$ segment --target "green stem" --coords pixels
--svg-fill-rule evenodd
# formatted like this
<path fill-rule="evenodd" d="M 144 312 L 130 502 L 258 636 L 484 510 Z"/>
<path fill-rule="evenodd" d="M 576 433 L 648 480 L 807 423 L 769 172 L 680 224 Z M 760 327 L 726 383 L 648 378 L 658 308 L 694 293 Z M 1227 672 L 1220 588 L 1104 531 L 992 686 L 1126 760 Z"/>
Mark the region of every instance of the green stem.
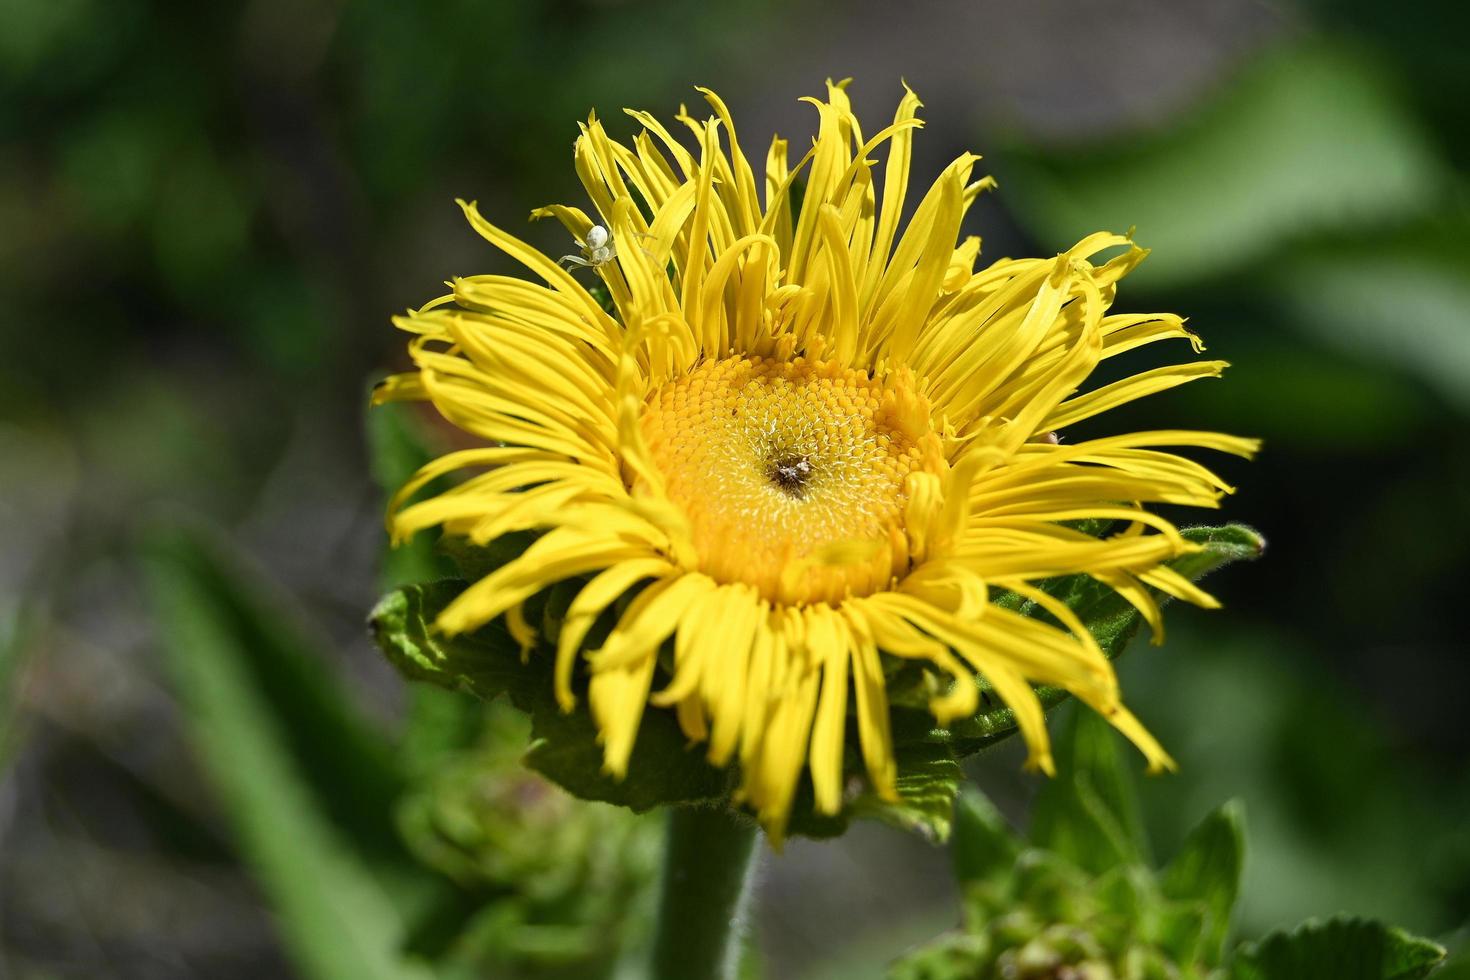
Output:
<path fill-rule="evenodd" d="M 755 825 L 725 809 L 677 807 L 670 812 L 657 932 L 653 951 L 652 980 L 732 980 L 736 978 L 757 832 Z"/>

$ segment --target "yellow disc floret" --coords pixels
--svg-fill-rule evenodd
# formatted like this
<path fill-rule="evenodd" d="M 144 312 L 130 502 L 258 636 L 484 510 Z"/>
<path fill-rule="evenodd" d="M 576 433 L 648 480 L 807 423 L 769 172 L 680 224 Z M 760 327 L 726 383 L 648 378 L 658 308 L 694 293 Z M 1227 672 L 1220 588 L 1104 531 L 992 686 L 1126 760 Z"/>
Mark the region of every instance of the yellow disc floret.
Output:
<path fill-rule="evenodd" d="M 931 431 L 928 408 L 902 373 L 882 378 L 822 360 L 736 357 L 706 362 L 651 394 L 641 423 L 650 454 L 665 480 L 668 496 L 686 515 L 702 571 L 718 581 L 751 584 L 773 603 L 833 602 L 885 588 L 907 571 L 909 550 L 903 521 L 908 476 L 917 472 L 938 473 L 944 466 L 939 438 Z"/>

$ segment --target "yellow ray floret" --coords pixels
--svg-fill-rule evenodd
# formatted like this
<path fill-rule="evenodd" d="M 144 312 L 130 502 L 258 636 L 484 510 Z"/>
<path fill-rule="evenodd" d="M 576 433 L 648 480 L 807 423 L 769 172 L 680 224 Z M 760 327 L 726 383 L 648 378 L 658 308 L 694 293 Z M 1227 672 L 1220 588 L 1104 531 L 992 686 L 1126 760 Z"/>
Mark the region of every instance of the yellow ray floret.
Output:
<path fill-rule="evenodd" d="M 537 644 L 520 604 L 559 582 L 574 592 L 554 640 L 556 697 L 570 711 L 580 663 L 611 774 L 625 773 L 643 713 L 668 707 L 717 766 L 740 761 L 743 799 L 779 838 L 804 769 L 810 772 L 818 810 L 834 814 L 844 803 L 843 753 L 850 716 L 873 789 L 892 799 L 896 781 L 883 657 L 922 661 L 942 678 L 930 707 L 941 724 L 975 711 L 983 688 L 1012 706 L 1036 768 L 1053 767 L 1036 682 L 1064 687 L 1107 717 L 1159 768 L 1173 763 L 1121 701 L 1111 666 L 1077 617 L 1035 584 L 1053 576 L 1085 573 L 1119 592 L 1162 635 L 1154 590 L 1202 605 L 1214 600 L 1162 564 L 1193 548 L 1149 503 L 1212 507 L 1231 489 L 1207 468 L 1172 451 L 1184 446 L 1250 456 L 1255 441 L 1208 432 L 1158 431 L 1063 442 L 1055 432 L 1143 396 L 1222 372 L 1223 362 L 1190 360 L 1089 389 L 1086 381 L 1102 360 L 1159 340 L 1198 341 L 1175 315 L 1109 315 L 1118 282 L 1147 254 L 1126 237 L 1099 232 L 1051 259 L 1004 260 L 976 270 L 980 239 L 958 235 L 966 209 L 991 183 L 966 153 L 943 171 L 902 226 L 919 100 L 906 90 L 892 124 L 865 141 L 842 85 L 829 85 L 811 150 L 793 165 L 785 140 L 773 140 L 759 172 L 743 152 L 724 102 L 702 89 L 713 115 L 677 117 L 693 136 L 689 147 L 648 113 L 629 113 L 643 128 L 629 146 L 613 140 L 595 117 L 582 126 L 574 161 L 592 210 L 554 205 L 534 213 L 561 221 L 581 249 L 582 279 L 464 206 L 473 228 L 534 276 L 455 279 L 453 293 L 401 318 L 416 369 L 381 386 L 379 400 L 422 399 L 484 444 L 434 461 L 395 498 L 388 523 L 396 540 L 433 526 L 482 544 L 518 530 L 537 534 L 523 553 L 469 587 L 438 619 L 446 633 L 471 631 L 502 615 L 527 650 Z M 990 603 L 1000 589 L 1036 601 L 1059 627 Z M 459 485 L 426 500 L 414 496 L 435 477 L 471 468 Z M 1089 518 L 1122 522 L 1122 531 L 1100 539 L 1068 525 Z M 615 312 L 607 313 L 584 284 L 602 284 Z"/>

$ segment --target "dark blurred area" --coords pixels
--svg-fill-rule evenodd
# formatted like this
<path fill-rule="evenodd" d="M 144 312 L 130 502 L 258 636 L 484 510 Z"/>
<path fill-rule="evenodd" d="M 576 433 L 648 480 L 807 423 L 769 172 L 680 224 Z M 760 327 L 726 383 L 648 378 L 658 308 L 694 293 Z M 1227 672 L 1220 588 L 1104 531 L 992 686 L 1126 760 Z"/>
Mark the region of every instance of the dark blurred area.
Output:
<path fill-rule="evenodd" d="M 1035 2 L 818 3 L 531 2 L 178 4 L 143 0 L 0 0 L 0 810 L 0 978 L 293 976 L 268 908 L 243 867 L 180 719 L 134 559 L 147 527 L 186 516 L 220 528 L 315 624 L 359 707 L 389 731 L 403 713 L 404 686 L 370 646 L 361 624 L 380 586 L 381 498 L 369 475 L 362 423 L 369 379 L 404 360 L 388 315 L 434 296 L 447 276 L 510 269 L 464 223 L 453 197 L 477 199 L 488 218 L 559 254 L 567 249 L 560 229 L 524 224 L 534 206 L 582 202 L 569 147 L 589 110 L 627 134 L 623 105 L 669 115 L 702 84 L 721 92 L 752 148 L 777 131 L 802 145 L 816 118 L 797 98 L 845 76 L 869 132 L 886 124 L 906 79 L 927 103 L 913 173 L 926 181 L 960 150 L 983 152 L 1001 187 L 972 211 L 966 231 L 984 236 L 982 258 L 1059 252 L 1093 229 L 1129 229 L 1155 254 L 1121 290 L 1119 308 L 1181 312 L 1232 371 L 1106 417 L 1108 429 L 1208 427 L 1264 438 L 1261 459 L 1221 469 L 1240 488 L 1224 515 L 1259 527 L 1272 545 L 1265 559 L 1212 580 L 1225 612 L 1172 608 L 1169 644 L 1132 649 L 1121 666 L 1131 705 L 1181 761 L 1181 773 L 1145 786 L 1156 837 L 1169 842 L 1227 796 L 1246 799 L 1251 839 L 1243 929 L 1339 910 L 1378 915 L 1443 939 L 1470 924 L 1470 661 L 1459 617 L 1470 550 L 1470 138 L 1465 6 L 1453 3 Z M 865 977 L 954 918 L 941 852 L 876 825 L 829 844 L 797 843 L 762 868 L 762 941 L 772 978 Z M 982 786 L 1017 820 L 1035 788 L 1010 746 L 975 767 Z"/>

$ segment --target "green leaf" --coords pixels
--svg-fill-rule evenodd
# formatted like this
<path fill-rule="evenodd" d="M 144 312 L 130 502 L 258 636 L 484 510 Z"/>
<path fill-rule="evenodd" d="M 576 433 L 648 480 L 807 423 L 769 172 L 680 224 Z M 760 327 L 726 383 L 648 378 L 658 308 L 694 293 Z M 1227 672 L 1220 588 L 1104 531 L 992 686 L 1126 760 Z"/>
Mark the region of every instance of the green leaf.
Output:
<path fill-rule="evenodd" d="M 659 804 L 707 802 L 727 797 L 734 772 L 709 766 L 701 752 L 686 739 L 670 712 L 646 709 L 625 778 L 619 781 L 603 771 L 602 752 L 595 727 L 584 705 L 564 714 L 554 700 L 551 657 L 535 654 L 523 661 L 518 646 L 498 621 L 469 634 L 445 636 L 432 627 L 439 612 L 465 587 L 463 582 L 447 581 L 403 588 L 384 596 L 369 619 L 380 647 L 404 675 L 454 689 L 465 689 L 488 701 L 503 695 L 532 718 L 532 743 L 525 761 L 532 767 L 580 798 L 620 804 L 641 812 Z"/>
<path fill-rule="evenodd" d="M 1466 275 L 1465 235 L 1470 234 L 1470 223 L 1462 217 L 1456 230 L 1460 247 L 1455 253 L 1432 242 L 1410 248 L 1385 246 L 1375 241 L 1372 247 L 1322 249 L 1312 254 L 1293 253 L 1271 267 L 1261 281 L 1290 322 L 1313 339 L 1350 353 L 1383 372 L 1384 366 L 1395 366 L 1423 381 L 1462 412 L 1470 409 L 1470 344 L 1466 343 L 1463 311 L 1470 305 L 1470 281 Z"/>
<path fill-rule="evenodd" d="M 489 701 L 503 693 L 525 711 L 534 703 L 541 678 L 535 666 L 521 662 L 518 646 L 498 620 L 472 633 L 446 637 L 432 626 L 437 616 L 465 587 L 464 581 L 446 580 L 424 584 L 406 586 L 385 595 L 371 613 L 368 621 L 381 650 L 404 675 L 412 679 L 428 681 L 450 689 L 466 689 Z"/>
<path fill-rule="evenodd" d="M 1235 562 L 1259 558 L 1265 552 L 1266 542 L 1263 535 L 1242 523 L 1213 527 L 1204 526 L 1183 529 L 1181 533 L 1187 540 L 1204 546 L 1202 551 L 1181 557 L 1169 563 L 1171 568 L 1193 581 L 1197 581 L 1210 573 Z"/>
<path fill-rule="evenodd" d="M 239 607 L 203 565 L 203 557 L 188 536 L 175 534 L 154 539 L 145 557 L 148 584 L 164 637 L 164 648 L 191 737 L 236 834 L 240 848 L 277 913 L 284 940 L 302 975 L 317 980 L 426 980 L 428 972 L 401 961 L 398 952 L 405 928 L 396 906 L 321 808 L 314 784 L 335 778 L 330 770 L 302 764 L 270 692 L 263 688 L 255 669 L 252 639 L 240 629 Z M 350 746 L 338 746 L 337 757 L 346 759 Z"/>
<path fill-rule="evenodd" d="M 903 829 L 918 833 L 932 841 L 941 843 L 949 839 L 956 796 L 963 778 L 963 773 L 950 747 L 937 744 L 913 743 L 895 747 L 895 760 L 897 768 L 896 788 L 900 798 L 897 802 L 884 800 L 871 793 L 864 794 L 847 806 L 844 812 L 853 817 L 873 817 Z"/>
<path fill-rule="evenodd" d="M 365 431 L 372 473 L 382 495 L 385 508 L 389 498 L 440 451 L 422 420 L 415 415 L 412 404 L 390 403 L 369 409 L 366 416 Z M 387 550 L 383 560 L 382 584 L 386 588 L 443 577 L 451 571 L 447 563 L 435 550 L 433 539 L 425 534 L 419 534 L 409 541 Z M 426 492 L 432 492 L 436 484 L 431 483 Z"/>
<path fill-rule="evenodd" d="M 1167 898 L 1183 901 L 1198 901 L 1204 905 L 1207 915 L 1202 951 L 1207 963 L 1212 966 L 1220 962 L 1239 891 L 1245 852 L 1244 808 L 1241 802 L 1232 799 L 1207 816 L 1190 834 L 1179 851 L 1161 875 L 1161 888 Z"/>
<path fill-rule="evenodd" d="M 156 533 L 147 544 L 152 566 L 170 566 L 176 579 L 189 579 L 191 590 L 207 598 L 207 608 L 240 657 L 239 669 L 248 672 L 251 687 L 268 707 L 292 756 L 311 777 L 310 786 L 319 808 L 352 838 L 355 846 L 386 866 L 404 867 L 403 853 L 391 820 L 391 809 L 404 784 L 388 738 L 362 715 L 345 685 L 331 671 L 325 640 L 317 638 L 298 609 L 228 544 L 205 528 L 177 528 Z"/>
<path fill-rule="evenodd" d="M 1136 226 L 1140 240 L 1155 252 L 1136 274 L 1138 284 L 1177 286 L 1223 278 L 1267 257 L 1308 233 L 1340 229 L 1382 228 L 1429 208 L 1448 178 L 1430 138 L 1396 94 L 1392 78 L 1355 50 L 1314 42 L 1281 48 L 1273 57 L 1255 60 L 1213 104 L 1189 107 L 1187 119 L 1152 136 L 1131 135 L 1114 145 L 1045 153 L 1016 147 L 1001 156 L 1008 166 L 1000 173 L 1025 221 L 1048 246 L 1061 248 L 1102 227 L 1119 231 Z"/>
<path fill-rule="evenodd" d="M 1067 767 L 1075 774 L 1085 774 L 1099 801 L 1113 818 L 1120 832 L 1130 844 L 1131 852 L 1146 860 L 1148 848 L 1135 781 L 1132 773 L 1125 765 L 1119 749 L 1120 737 L 1101 716 L 1080 706 L 1075 707 L 1072 736 L 1063 740 L 1058 757 L 1059 765 Z"/>
<path fill-rule="evenodd" d="M 1247 943 L 1237 950 L 1230 966 L 1230 980 L 1417 980 L 1428 975 L 1446 956 L 1443 946 L 1373 920 L 1341 917 L 1324 920 L 1309 920 L 1290 932 L 1276 932 L 1257 943 Z"/>
<path fill-rule="evenodd" d="M 1121 865 L 1143 863 L 1145 846 L 1135 788 L 1119 757 L 1115 737 L 1107 723 L 1094 713 L 1079 709 L 1073 712 L 1070 728 L 1057 743 L 1058 776 L 1043 785 L 1033 809 L 1030 838 L 1034 845 L 1057 853 L 1097 876 Z"/>
<path fill-rule="evenodd" d="M 953 864 L 957 880 L 962 884 L 998 878 L 1009 874 L 1022 846 L 1000 813 L 983 793 L 972 787 L 960 794 L 954 809 L 954 828 L 951 848 Z"/>

